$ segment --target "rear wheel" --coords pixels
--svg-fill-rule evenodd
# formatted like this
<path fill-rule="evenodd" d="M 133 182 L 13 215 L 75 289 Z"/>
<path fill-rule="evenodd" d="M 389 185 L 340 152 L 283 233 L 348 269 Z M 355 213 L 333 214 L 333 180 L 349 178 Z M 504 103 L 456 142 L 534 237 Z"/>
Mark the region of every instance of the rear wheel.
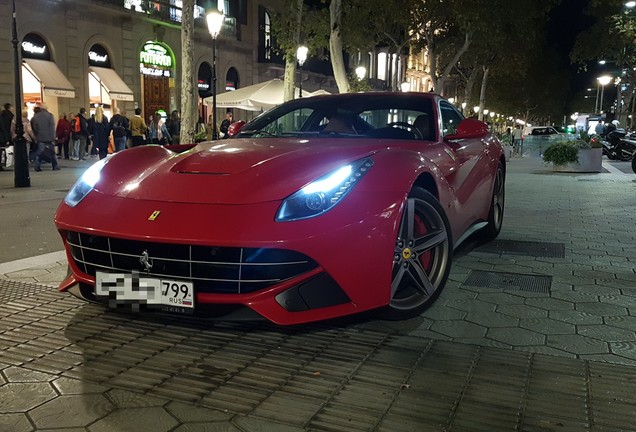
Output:
<path fill-rule="evenodd" d="M 495 177 L 490 209 L 487 222 L 489 224 L 481 230 L 481 237 L 485 240 L 492 240 L 498 236 L 502 228 L 505 202 L 505 178 L 504 169 L 502 163 L 498 161 L 498 165 Z"/>
<path fill-rule="evenodd" d="M 401 224 L 395 245 L 393 261 L 391 299 L 388 307 L 380 311 L 380 317 L 387 319 L 406 319 L 416 316 L 433 303 L 445 285 L 451 267 L 452 249 L 452 238 L 449 223 L 442 207 L 433 195 L 421 188 L 413 188 L 405 204 Z"/>

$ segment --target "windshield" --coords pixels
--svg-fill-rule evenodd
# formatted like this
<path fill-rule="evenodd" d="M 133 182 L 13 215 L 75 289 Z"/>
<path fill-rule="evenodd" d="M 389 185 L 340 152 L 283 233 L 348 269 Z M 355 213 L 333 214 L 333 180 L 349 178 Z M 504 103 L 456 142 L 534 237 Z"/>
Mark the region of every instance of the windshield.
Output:
<path fill-rule="evenodd" d="M 385 139 L 434 140 L 435 129 L 432 100 L 428 98 L 387 97 L 384 93 L 382 97 L 323 97 L 307 98 L 287 103 L 265 113 L 248 123 L 240 132 L 239 137 L 265 138 L 270 137 L 344 137 L 348 138 L 365 137 Z"/>

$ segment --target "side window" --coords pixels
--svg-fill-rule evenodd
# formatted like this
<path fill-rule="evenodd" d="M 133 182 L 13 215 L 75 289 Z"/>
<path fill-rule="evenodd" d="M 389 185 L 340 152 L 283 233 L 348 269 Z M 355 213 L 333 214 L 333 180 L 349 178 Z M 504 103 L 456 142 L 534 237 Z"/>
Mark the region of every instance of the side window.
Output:
<path fill-rule="evenodd" d="M 442 124 L 442 135 L 444 136 L 455 133 L 457 129 L 458 124 L 463 120 L 463 117 L 455 107 L 448 102 L 442 101 L 440 104 L 440 109 Z"/>

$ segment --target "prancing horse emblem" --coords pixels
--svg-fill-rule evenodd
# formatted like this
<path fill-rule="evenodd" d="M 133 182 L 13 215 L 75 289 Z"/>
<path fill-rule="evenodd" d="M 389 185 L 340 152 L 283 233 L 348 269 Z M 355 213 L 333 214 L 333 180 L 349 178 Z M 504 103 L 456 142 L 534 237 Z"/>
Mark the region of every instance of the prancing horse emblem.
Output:
<path fill-rule="evenodd" d="M 153 264 L 152 260 L 149 256 L 147 250 L 143 250 L 145 251 L 142 253 L 139 261 L 144 267 L 145 271 L 150 271 L 153 266 Z"/>

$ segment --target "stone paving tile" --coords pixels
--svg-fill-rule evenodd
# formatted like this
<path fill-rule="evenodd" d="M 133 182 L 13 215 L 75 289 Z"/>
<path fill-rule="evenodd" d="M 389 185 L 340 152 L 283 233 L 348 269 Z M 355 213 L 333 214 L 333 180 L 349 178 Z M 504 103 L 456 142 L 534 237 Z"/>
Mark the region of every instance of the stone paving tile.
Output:
<path fill-rule="evenodd" d="M 629 296 L 625 295 L 603 295 L 598 297 L 600 302 L 614 305 L 618 306 L 622 306 L 626 307 L 630 309 L 636 310 L 636 297 Z"/>
<path fill-rule="evenodd" d="M 115 406 L 102 395 L 94 394 L 90 395 L 85 394 L 79 395 L 60 396 L 43 404 L 28 413 L 38 428 L 46 428 L 63 427 L 67 428 L 78 427 L 85 427 L 115 410 Z"/>
<path fill-rule="evenodd" d="M 581 335 L 605 341 L 611 342 L 632 341 L 636 341 L 636 332 L 619 328 L 606 325 L 581 325 L 577 327 L 577 333 Z"/>
<path fill-rule="evenodd" d="M 500 314 L 506 315 L 518 318 L 539 318 L 548 316 L 548 311 L 544 309 L 541 309 L 527 305 L 521 304 L 507 304 L 503 305 L 496 305 L 496 311 Z"/>
<path fill-rule="evenodd" d="M 609 342 L 610 349 L 612 353 L 632 360 L 636 360 L 636 343 L 629 341 L 623 341 L 619 342 Z"/>
<path fill-rule="evenodd" d="M 487 337 L 503 343 L 509 344 L 514 347 L 516 346 L 533 345 L 540 345 L 545 343 L 545 335 L 521 328 L 511 327 L 506 328 L 490 328 L 487 333 Z"/>
<path fill-rule="evenodd" d="M 564 335 L 571 334 L 576 334 L 576 328 L 574 325 L 561 321 L 554 320 L 549 318 L 524 318 L 519 321 L 519 326 L 523 328 L 547 335 L 556 334 L 560 334 Z"/>
<path fill-rule="evenodd" d="M 117 410 L 97 421 L 89 427 L 89 432 L 109 432 L 122 430 L 123 431 L 127 430 L 131 425 L 135 425 L 134 432 L 167 432 L 179 425 L 179 422 L 163 408 L 159 407 L 150 407 L 146 408 L 130 408 Z"/>
<path fill-rule="evenodd" d="M 26 414 L 22 413 L 18 413 L 10 414 L 4 413 L 0 415 L 0 430 L 8 432 L 30 432 L 34 430 Z"/>
<path fill-rule="evenodd" d="M 467 313 L 447 306 L 441 305 L 435 303 L 428 309 L 423 313 L 423 316 L 428 319 L 436 321 L 445 320 L 459 320 L 464 318 Z"/>
<path fill-rule="evenodd" d="M 487 292 L 483 293 L 480 293 L 477 298 L 482 301 L 489 302 L 497 305 L 508 304 L 522 304 L 526 301 L 523 297 L 507 293 L 499 292 Z"/>
<path fill-rule="evenodd" d="M 445 306 L 467 312 L 475 311 L 492 312 L 495 310 L 496 306 L 495 304 L 481 301 L 473 298 L 468 299 L 448 299 L 443 303 Z"/>
<path fill-rule="evenodd" d="M 530 353 L 543 354 L 560 357 L 565 357 L 574 359 L 580 357 L 575 354 L 555 348 L 543 345 L 537 345 L 533 346 L 515 346 L 511 348 L 515 351 L 526 352 Z"/>
<path fill-rule="evenodd" d="M 630 316 L 609 316 L 603 318 L 604 322 L 609 325 L 633 331 L 636 331 L 636 317 Z"/>
<path fill-rule="evenodd" d="M 576 303 L 576 310 L 587 313 L 602 316 L 613 316 L 628 315 L 628 311 L 625 307 L 617 306 L 616 305 L 597 302 L 592 302 L 588 303 Z"/>
<path fill-rule="evenodd" d="M 57 396 L 51 385 L 46 382 L 30 382 L 28 383 L 9 383 L 5 384 L 0 387 L 0 415 L 9 413 L 26 412 L 56 397 Z"/>
<path fill-rule="evenodd" d="M 524 304 L 551 311 L 560 310 L 569 310 L 574 309 L 574 303 L 567 301 L 560 300 L 555 298 L 531 298 L 526 300 Z"/>
<path fill-rule="evenodd" d="M 603 341 L 580 335 L 547 335 L 547 345 L 559 349 L 576 354 L 606 354 L 610 352 L 608 343 Z"/>
<path fill-rule="evenodd" d="M 473 338 L 485 336 L 487 328 L 479 325 L 463 321 L 455 320 L 453 321 L 438 321 L 433 324 L 430 329 L 432 331 L 453 338 Z"/>
<path fill-rule="evenodd" d="M 466 316 L 465 320 L 482 326 L 486 328 L 505 327 L 512 327 L 518 325 L 519 319 L 515 317 L 494 312 L 471 312 Z"/>
<path fill-rule="evenodd" d="M 578 325 L 579 324 L 603 324 L 603 317 L 590 313 L 577 310 L 558 310 L 556 311 L 549 311 L 548 314 L 549 318 L 556 320 Z"/>

